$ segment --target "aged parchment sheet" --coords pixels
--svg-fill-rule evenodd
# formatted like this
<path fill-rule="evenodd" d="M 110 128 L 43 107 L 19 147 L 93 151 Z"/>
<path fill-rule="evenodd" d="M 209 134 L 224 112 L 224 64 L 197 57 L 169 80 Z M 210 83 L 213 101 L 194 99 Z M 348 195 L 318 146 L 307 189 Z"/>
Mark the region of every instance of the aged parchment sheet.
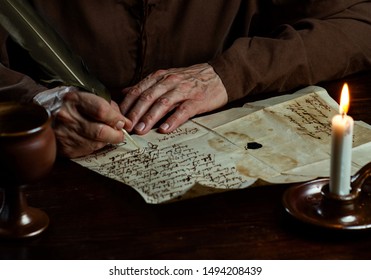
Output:
<path fill-rule="evenodd" d="M 241 188 L 264 184 L 308 181 L 315 178 L 329 176 L 330 166 L 331 120 L 338 111 L 338 105 L 321 87 L 308 87 L 294 94 L 269 99 L 247 104 L 240 108 L 235 108 L 189 121 L 172 133 L 164 135 L 158 133 L 154 130 L 144 136 L 132 136 L 141 145 L 142 149 L 137 149 L 128 142 L 106 148 L 94 154 L 73 160 L 81 165 L 110 178 L 123 182 L 138 191 L 147 203 L 161 203 L 178 199 L 200 195 L 210 192 Z M 354 173 L 371 160 L 371 126 L 363 122 L 356 121 L 354 129 L 352 172 Z"/>

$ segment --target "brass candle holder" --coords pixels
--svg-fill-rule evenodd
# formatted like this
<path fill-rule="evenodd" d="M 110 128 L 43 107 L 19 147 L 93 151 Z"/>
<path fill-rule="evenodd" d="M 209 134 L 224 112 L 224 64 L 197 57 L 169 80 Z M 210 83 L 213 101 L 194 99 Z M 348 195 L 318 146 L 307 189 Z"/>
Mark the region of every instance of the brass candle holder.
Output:
<path fill-rule="evenodd" d="M 287 212 L 296 218 L 304 222 L 322 227 L 334 229 L 353 230 L 367 229 L 371 227 L 371 187 L 364 184 L 366 180 L 371 174 L 371 161 L 358 171 L 351 179 L 351 191 L 349 195 L 342 196 L 334 194 L 329 191 L 329 178 L 322 178 L 313 180 L 293 187 L 286 190 L 283 197 L 283 204 Z"/>

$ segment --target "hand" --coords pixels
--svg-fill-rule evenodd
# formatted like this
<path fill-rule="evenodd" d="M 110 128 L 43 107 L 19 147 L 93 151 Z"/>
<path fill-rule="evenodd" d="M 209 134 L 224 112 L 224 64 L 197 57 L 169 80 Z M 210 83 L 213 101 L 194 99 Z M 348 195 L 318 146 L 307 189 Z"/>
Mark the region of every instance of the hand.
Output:
<path fill-rule="evenodd" d="M 57 141 L 59 153 L 63 156 L 73 158 L 89 154 L 103 147 L 109 143 L 115 144 L 124 141 L 124 136 L 121 130 L 126 124 L 132 125 L 120 112 L 118 105 L 114 102 L 109 103 L 102 98 L 90 93 L 84 92 L 70 92 L 65 95 L 63 104 L 60 110 L 56 113 L 55 120 L 55 125 L 54 129 Z"/>
<path fill-rule="evenodd" d="M 192 117 L 198 114 L 211 111 L 221 107 L 227 103 L 228 99 L 227 93 L 223 84 L 219 77 L 214 70 L 209 64 L 204 63 L 185 68 L 175 68 L 167 70 L 160 70 L 150 75 L 133 87 L 124 89 L 123 92 L 125 96 L 120 106 L 121 112 L 125 115 L 132 121 L 132 125 L 128 131 L 134 130 L 138 134 L 145 134 L 161 119 L 168 113 L 173 110 L 174 111 L 162 124 L 159 128 L 159 132 L 163 133 L 167 133 L 172 131 Z"/>

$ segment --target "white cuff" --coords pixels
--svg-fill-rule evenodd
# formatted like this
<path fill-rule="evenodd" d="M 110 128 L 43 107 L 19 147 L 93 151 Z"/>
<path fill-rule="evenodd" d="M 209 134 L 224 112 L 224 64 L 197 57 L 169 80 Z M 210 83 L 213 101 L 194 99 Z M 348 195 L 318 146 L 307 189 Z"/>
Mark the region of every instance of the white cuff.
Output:
<path fill-rule="evenodd" d="M 72 86 L 61 86 L 38 93 L 33 99 L 33 102 L 42 106 L 48 110 L 52 115 L 57 113 L 58 111 L 61 107 L 63 103 L 63 98 L 67 92 L 77 91 L 77 88 L 76 88 Z"/>

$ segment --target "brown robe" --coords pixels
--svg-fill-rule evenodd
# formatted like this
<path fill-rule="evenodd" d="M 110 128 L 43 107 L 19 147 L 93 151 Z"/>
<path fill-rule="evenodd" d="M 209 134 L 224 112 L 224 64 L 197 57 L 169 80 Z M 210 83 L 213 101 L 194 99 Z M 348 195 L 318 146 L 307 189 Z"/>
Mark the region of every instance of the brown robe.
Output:
<path fill-rule="evenodd" d="M 40 14 L 59 32 L 74 52 L 81 56 L 93 74 L 99 78 L 111 91 L 118 102 L 123 88 L 134 84 L 155 70 L 186 66 L 206 62 L 210 63 L 223 81 L 231 102 L 248 94 L 272 91 L 283 91 L 328 80 L 339 78 L 359 71 L 371 69 L 371 1 L 357 0 L 178 0 L 36 0 L 31 1 Z M 7 40 L 7 33 L 0 29 L 0 99 L 15 98 L 27 99 L 43 89 L 38 80 L 38 70 L 21 50 Z"/>

